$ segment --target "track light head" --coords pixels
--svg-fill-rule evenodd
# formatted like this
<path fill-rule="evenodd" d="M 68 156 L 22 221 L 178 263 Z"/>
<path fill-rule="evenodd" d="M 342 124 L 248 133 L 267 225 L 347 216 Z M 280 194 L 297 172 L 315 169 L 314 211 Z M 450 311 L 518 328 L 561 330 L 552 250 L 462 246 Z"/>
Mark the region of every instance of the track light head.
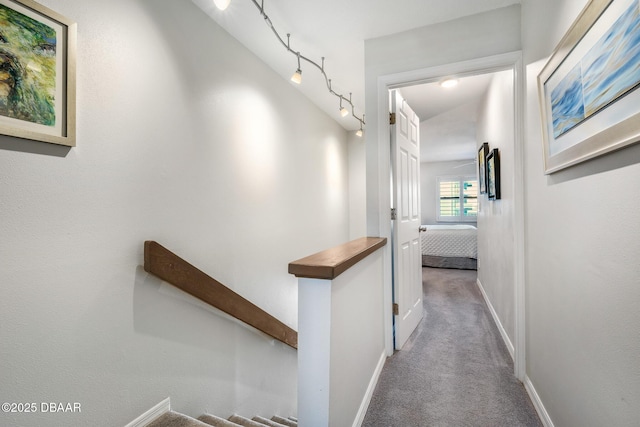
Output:
<path fill-rule="evenodd" d="M 219 8 L 217 9 L 224 10 L 229 6 L 231 0 L 214 0 L 214 4 Z"/>
<path fill-rule="evenodd" d="M 297 84 L 301 84 L 302 80 L 302 72 L 300 68 L 298 68 L 291 78 L 291 81 Z"/>
<path fill-rule="evenodd" d="M 349 114 L 347 109 L 344 106 L 343 108 L 342 102 L 343 98 L 344 97 L 340 96 L 340 106 L 339 110 L 341 117 L 345 117 Z"/>
<path fill-rule="evenodd" d="M 358 137 L 362 137 L 363 135 L 363 127 L 364 113 L 363 115 L 363 119 L 361 120 L 360 121 L 360 128 L 357 132 L 356 130 L 356 136 Z"/>
<path fill-rule="evenodd" d="M 298 66 L 296 72 L 292 75 L 291 80 L 293 82 L 297 84 L 301 84 L 302 80 L 302 73 L 301 69 L 300 60 L 301 57 L 300 52 L 297 52 L 297 62 Z M 290 34 L 287 34 L 288 39 L 289 38 Z"/>

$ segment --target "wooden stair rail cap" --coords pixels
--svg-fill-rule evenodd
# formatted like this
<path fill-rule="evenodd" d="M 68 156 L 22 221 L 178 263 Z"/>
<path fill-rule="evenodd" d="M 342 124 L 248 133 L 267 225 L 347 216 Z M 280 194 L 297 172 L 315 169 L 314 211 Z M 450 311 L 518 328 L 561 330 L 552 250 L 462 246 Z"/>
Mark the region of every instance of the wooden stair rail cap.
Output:
<path fill-rule="evenodd" d="M 311 278 L 332 280 L 345 271 L 380 248 L 386 245 L 388 239 L 376 237 L 363 237 L 335 247 L 298 260 L 290 263 L 288 269 L 289 273 L 301 278 Z"/>

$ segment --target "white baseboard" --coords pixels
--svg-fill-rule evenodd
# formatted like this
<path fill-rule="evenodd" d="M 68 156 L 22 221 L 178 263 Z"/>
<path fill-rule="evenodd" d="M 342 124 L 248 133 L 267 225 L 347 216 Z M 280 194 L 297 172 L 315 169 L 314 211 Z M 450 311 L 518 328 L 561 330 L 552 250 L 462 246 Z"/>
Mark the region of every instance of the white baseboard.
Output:
<path fill-rule="evenodd" d="M 523 383 L 528 394 L 544 427 L 554 427 L 554 425 L 531 381 L 527 375 L 525 375 Z M 514 357 L 514 347 L 505 330 L 481 283 L 479 279 L 477 279 L 477 284 L 490 311 L 495 323 L 513 360 Z"/>
<path fill-rule="evenodd" d="M 170 403 L 170 399 L 169 397 L 164 400 L 156 405 L 134 420 L 124 427 L 144 427 L 158 418 L 165 413 L 169 412 L 171 410 Z"/>
<path fill-rule="evenodd" d="M 514 347 L 500 320 L 485 291 L 479 279 L 477 279 L 477 284 L 486 303 L 489 309 L 493 319 L 500 333 L 513 361 L 514 358 Z"/>
<path fill-rule="evenodd" d="M 545 427 L 555 427 L 539 396 L 533 385 L 533 384 L 528 376 L 525 376 L 524 386 L 531 399 L 541 421 Z"/>
<path fill-rule="evenodd" d="M 370 403 L 376 386 L 384 365 L 386 361 L 386 351 L 383 350 L 375 370 L 370 381 L 362 402 L 359 409 L 353 424 L 353 427 L 360 427 L 362 424 Z"/>

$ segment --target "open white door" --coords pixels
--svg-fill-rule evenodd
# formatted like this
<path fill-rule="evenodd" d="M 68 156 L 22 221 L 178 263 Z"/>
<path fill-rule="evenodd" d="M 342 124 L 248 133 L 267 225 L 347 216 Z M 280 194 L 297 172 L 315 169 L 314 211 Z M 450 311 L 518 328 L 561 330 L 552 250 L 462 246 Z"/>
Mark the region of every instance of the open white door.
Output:
<path fill-rule="evenodd" d="M 395 213 L 392 217 L 393 225 L 393 266 L 394 320 L 394 347 L 400 350 L 423 317 L 421 259 L 421 247 L 419 233 L 421 219 L 420 212 L 420 196 L 419 192 L 420 178 L 419 119 L 397 90 L 391 91 L 392 111 L 395 115 L 395 125 L 391 125 L 391 161 L 393 183 L 392 188 Z"/>

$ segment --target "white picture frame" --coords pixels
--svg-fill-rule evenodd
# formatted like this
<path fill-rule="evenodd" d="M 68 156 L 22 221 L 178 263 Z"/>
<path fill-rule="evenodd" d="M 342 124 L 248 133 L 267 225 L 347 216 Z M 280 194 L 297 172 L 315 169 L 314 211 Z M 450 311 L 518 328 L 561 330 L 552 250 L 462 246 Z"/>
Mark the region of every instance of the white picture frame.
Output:
<path fill-rule="evenodd" d="M 635 38 L 627 40 L 617 34 L 625 28 L 623 24 L 630 22 L 636 35 L 640 32 L 640 0 L 591 0 L 565 35 L 538 76 L 538 88 L 543 127 L 544 173 L 549 174 L 640 141 L 640 71 L 625 71 L 639 68 L 638 55 L 623 55 L 631 48 L 640 49 Z M 624 78 L 608 78 L 621 72 L 625 72 Z M 580 105 L 582 101 L 583 117 L 580 117 Z M 582 91 L 578 96 L 572 97 L 577 93 L 574 89 Z M 621 87 L 610 88 L 621 82 Z M 605 81 L 610 85 L 602 88 Z M 576 99 L 568 105 L 567 101 Z"/>

